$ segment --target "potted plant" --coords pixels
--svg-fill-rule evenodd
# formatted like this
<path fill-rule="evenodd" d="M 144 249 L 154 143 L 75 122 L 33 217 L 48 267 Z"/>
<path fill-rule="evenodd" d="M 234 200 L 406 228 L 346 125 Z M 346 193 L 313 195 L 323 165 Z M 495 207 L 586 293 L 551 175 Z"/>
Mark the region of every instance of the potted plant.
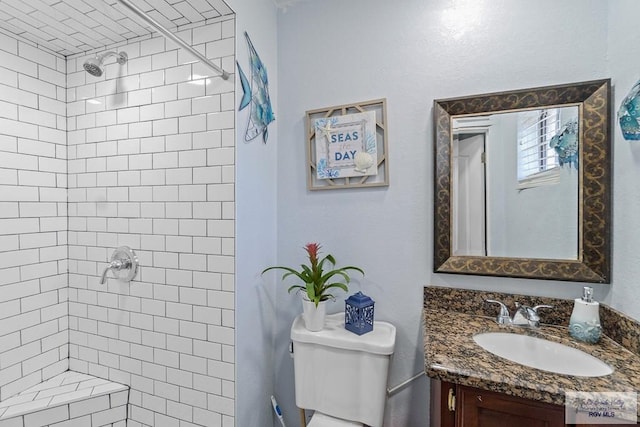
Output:
<path fill-rule="evenodd" d="M 333 292 L 337 290 L 348 292 L 348 284 L 351 280 L 348 271 L 353 270 L 357 271 L 364 275 L 364 271 L 358 267 L 350 266 L 335 268 L 336 260 L 330 253 L 319 260 L 319 255 L 321 247 L 318 243 L 308 243 L 304 248 L 307 253 L 310 265 L 301 265 L 302 270 L 298 271 L 290 267 L 278 266 L 269 267 L 263 270 L 262 274 L 268 271 L 278 269 L 287 271 L 282 277 L 282 281 L 291 275 L 296 277 L 303 283 L 293 285 L 288 288 L 288 293 L 294 291 L 303 293 L 303 315 L 307 329 L 317 332 L 323 328 L 326 311 L 325 301 L 335 298 Z"/>

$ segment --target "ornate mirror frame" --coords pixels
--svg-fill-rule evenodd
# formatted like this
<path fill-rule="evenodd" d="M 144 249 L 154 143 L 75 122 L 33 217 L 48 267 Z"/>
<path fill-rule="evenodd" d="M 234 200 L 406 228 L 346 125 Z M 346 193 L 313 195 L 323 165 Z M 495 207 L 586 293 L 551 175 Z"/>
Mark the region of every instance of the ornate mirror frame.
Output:
<path fill-rule="evenodd" d="M 434 100 L 435 140 L 434 238 L 434 272 L 574 281 L 600 283 L 610 283 L 611 261 L 611 188 L 610 109 L 611 79 L 593 81 L 449 99 Z M 576 260 L 516 258 L 481 256 L 452 256 L 452 176 L 452 122 L 454 117 L 567 105 L 577 105 L 579 109 L 579 138 L 580 142 L 578 208 L 578 256 Z"/>

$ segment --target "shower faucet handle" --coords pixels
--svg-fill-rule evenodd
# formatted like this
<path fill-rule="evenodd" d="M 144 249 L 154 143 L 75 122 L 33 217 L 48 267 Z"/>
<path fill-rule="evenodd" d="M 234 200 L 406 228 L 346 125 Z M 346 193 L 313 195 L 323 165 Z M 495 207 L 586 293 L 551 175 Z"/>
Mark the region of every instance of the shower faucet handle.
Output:
<path fill-rule="evenodd" d="M 130 282 L 136 276 L 139 264 L 137 256 L 133 250 L 127 246 L 123 246 L 116 249 L 112 254 L 109 265 L 104 270 L 101 277 L 100 284 L 104 284 L 106 281 L 106 276 L 108 271 L 112 271 L 113 276 L 117 279 L 126 282 Z"/>
<path fill-rule="evenodd" d="M 131 260 L 128 258 L 121 258 L 119 259 L 115 259 L 110 262 L 110 269 L 117 271 L 130 268 L 131 264 Z"/>

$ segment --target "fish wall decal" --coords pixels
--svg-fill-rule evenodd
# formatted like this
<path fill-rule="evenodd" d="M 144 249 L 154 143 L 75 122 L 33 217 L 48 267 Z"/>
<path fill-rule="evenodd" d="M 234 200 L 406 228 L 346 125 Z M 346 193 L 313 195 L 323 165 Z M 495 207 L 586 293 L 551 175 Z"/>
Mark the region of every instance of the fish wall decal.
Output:
<path fill-rule="evenodd" d="M 243 91 L 243 96 L 238 111 L 240 111 L 249 106 L 250 110 L 246 133 L 245 134 L 245 141 L 247 142 L 252 140 L 262 133 L 263 137 L 263 142 L 266 143 L 268 138 L 268 126 L 275 118 L 272 108 L 269 95 L 267 71 L 253 45 L 247 32 L 245 30 L 244 34 L 248 44 L 251 73 L 251 80 L 249 80 L 237 60 L 236 62 Z"/>

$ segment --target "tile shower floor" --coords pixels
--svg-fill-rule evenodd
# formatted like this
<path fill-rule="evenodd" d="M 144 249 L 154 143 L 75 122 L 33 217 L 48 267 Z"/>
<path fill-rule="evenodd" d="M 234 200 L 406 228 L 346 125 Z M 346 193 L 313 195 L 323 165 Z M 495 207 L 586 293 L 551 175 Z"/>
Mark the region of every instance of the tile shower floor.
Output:
<path fill-rule="evenodd" d="M 10 398 L 0 402 L 0 426 L 4 426 L 4 420 L 17 417 L 24 416 L 24 425 L 43 425 L 36 422 L 36 418 L 47 418 L 47 424 L 111 410 L 121 407 L 125 408 L 128 400 L 128 387 L 124 385 L 85 374 L 71 371 L 67 371 L 28 389 Z M 48 410 L 56 407 L 55 411 Z M 34 418 L 30 421 L 27 417 Z"/>

